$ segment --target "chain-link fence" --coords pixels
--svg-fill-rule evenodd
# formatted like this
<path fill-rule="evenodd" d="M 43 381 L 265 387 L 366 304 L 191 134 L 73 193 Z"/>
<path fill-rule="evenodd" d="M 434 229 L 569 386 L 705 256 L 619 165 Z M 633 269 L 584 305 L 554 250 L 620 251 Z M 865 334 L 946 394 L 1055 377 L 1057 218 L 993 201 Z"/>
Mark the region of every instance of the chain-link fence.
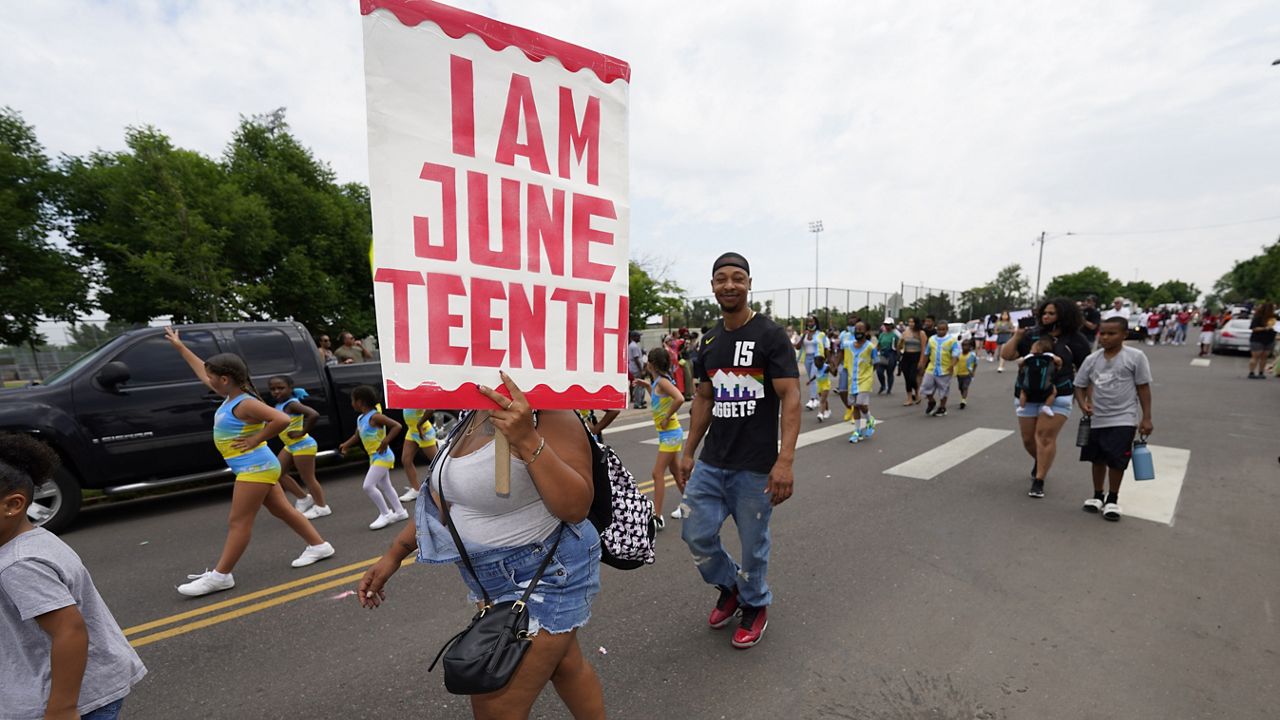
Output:
<path fill-rule="evenodd" d="M 816 316 L 820 326 L 825 328 L 842 327 L 849 314 L 855 314 L 873 325 L 878 325 L 887 317 L 898 319 L 909 316 L 930 314 L 952 319 L 960 308 L 962 292 L 957 291 L 902 285 L 897 292 L 818 287 L 752 291 L 749 295 L 750 307 L 783 325 L 801 327 L 805 318 L 811 315 Z M 670 316 L 667 321 L 670 327 L 702 328 L 712 325 L 720 317 L 720 310 L 712 295 L 687 298 L 683 313 Z"/>
<path fill-rule="evenodd" d="M 0 387 L 24 386 L 34 381 L 41 380 L 64 368 L 84 353 L 78 350 L 52 349 L 33 351 L 26 348 L 0 347 Z"/>

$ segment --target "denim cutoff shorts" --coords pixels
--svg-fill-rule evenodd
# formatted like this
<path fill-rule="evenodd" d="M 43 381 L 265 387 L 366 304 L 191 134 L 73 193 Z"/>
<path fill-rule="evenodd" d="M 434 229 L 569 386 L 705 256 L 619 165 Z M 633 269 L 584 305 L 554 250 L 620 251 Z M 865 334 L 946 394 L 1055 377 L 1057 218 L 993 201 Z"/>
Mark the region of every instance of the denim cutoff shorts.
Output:
<path fill-rule="evenodd" d="M 542 627 L 554 634 L 565 633 L 585 625 L 590 617 L 591 604 L 600 587 L 600 537 L 589 519 L 576 524 L 565 523 L 558 547 L 528 603 L 530 617 L 529 632 L 535 635 Z M 476 575 L 494 603 L 520 599 L 561 530 L 557 529 L 542 541 L 513 550 L 503 549 L 479 553 L 471 556 Z M 483 596 L 467 568 L 460 560 L 457 566 L 470 591 L 470 602 L 481 603 Z"/>
<path fill-rule="evenodd" d="M 1044 404 L 1028 401 L 1024 408 L 1019 406 L 1019 398 L 1014 397 L 1015 416 L 1022 418 L 1035 418 L 1041 411 Z M 1052 410 L 1055 415 L 1069 417 L 1073 408 L 1073 400 L 1071 395 L 1057 395 L 1053 403 Z"/>

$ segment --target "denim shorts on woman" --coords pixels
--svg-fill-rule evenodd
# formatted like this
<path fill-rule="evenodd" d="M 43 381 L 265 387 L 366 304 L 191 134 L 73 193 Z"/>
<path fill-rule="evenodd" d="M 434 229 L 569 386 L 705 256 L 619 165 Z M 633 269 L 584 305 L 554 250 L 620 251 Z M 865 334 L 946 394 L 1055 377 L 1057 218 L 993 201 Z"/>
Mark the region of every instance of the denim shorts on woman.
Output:
<path fill-rule="evenodd" d="M 1040 413 L 1043 403 L 1028 402 L 1024 407 L 1019 407 L 1019 399 L 1015 396 L 1014 403 L 1017 417 L 1024 418 L 1034 418 Z M 1054 414 L 1069 417 L 1073 407 L 1073 401 L 1070 395 L 1065 396 L 1060 394 L 1055 399 L 1053 403 L 1052 408 Z"/>
<path fill-rule="evenodd" d="M 530 614 L 529 633 L 535 633 L 543 627 L 553 634 L 569 632 L 586 624 L 590 616 L 591 604 L 600 587 L 600 537 L 588 519 L 578 523 L 564 525 L 559 544 L 528 604 Z M 513 550 L 501 549 L 472 555 L 471 559 L 477 576 L 494 603 L 520 599 L 561 530 L 557 529 L 543 541 Z M 470 601 L 479 603 L 484 597 L 462 561 L 456 565 L 471 592 Z"/>

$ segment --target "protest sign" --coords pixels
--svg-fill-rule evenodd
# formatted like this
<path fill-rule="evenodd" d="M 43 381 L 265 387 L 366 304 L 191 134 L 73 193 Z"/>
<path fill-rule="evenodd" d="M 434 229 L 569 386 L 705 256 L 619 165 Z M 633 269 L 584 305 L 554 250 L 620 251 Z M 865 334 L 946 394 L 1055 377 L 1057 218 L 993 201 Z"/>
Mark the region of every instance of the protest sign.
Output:
<path fill-rule="evenodd" d="M 374 289 L 386 398 L 390 407 L 487 408 L 493 404 L 475 390 L 476 382 L 503 390 L 497 372 L 505 369 L 537 409 L 625 407 L 628 318 L 628 65 L 620 60 L 524 29 L 426 0 L 362 0 L 373 235 Z"/>

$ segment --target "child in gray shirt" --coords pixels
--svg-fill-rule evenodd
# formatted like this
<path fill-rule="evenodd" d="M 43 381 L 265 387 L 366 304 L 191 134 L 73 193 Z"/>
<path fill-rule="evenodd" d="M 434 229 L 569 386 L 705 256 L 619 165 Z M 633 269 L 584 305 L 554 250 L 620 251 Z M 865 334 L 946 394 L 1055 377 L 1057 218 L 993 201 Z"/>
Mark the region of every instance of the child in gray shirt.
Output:
<path fill-rule="evenodd" d="M 1078 404 L 1091 421 L 1088 442 L 1081 450 L 1081 460 L 1092 463 L 1094 496 L 1085 501 L 1083 510 L 1102 514 L 1106 520 L 1120 520 L 1121 510 L 1118 501 L 1119 488 L 1130 459 L 1135 433 L 1145 436 L 1153 432 L 1150 384 L 1152 379 L 1148 359 L 1141 350 L 1124 345 L 1128 323 L 1123 317 L 1111 317 L 1100 322 L 1098 338 L 1101 348 L 1088 356 L 1074 376 L 1075 393 Z M 1109 483 L 1108 493 L 1103 494 L 1104 476 Z"/>
<path fill-rule="evenodd" d="M 92 583 L 92 579 L 74 550 L 51 533 L 33 526 L 26 516 L 36 484 L 51 477 L 59 462 L 52 450 L 28 435 L 0 433 L 0 649 L 0 718 L 6 720 L 51 718 L 116 720 L 125 697 L 147 672 Z"/>

